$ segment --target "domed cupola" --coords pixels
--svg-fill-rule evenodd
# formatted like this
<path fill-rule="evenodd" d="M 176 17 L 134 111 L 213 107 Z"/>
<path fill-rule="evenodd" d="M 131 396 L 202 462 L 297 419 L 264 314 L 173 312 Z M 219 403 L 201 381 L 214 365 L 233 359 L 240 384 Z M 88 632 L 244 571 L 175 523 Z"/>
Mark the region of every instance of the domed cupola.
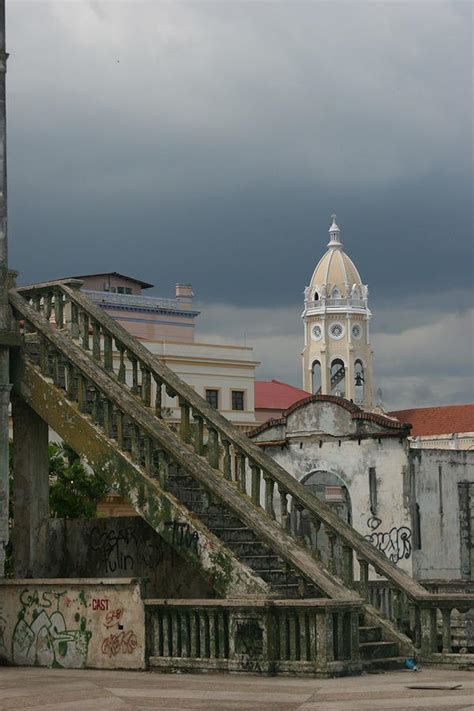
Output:
<path fill-rule="evenodd" d="M 305 290 L 304 310 L 302 316 L 305 326 L 305 345 L 303 353 L 303 383 L 306 390 L 313 393 L 340 395 L 369 408 L 372 400 L 372 354 L 369 337 L 369 321 L 371 314 L 368 305 L 368 287 L 363 284 L 357 268 L 343 249 L 340 229 L 333 213 L 329 233 L 328 249 L 316 266 L 309 285 Z"/>

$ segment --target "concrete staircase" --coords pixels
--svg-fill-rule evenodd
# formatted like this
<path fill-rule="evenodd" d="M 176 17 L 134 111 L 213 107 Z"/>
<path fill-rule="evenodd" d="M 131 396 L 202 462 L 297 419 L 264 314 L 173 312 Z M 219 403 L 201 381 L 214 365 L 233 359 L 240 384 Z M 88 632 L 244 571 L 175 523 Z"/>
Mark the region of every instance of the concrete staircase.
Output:
<path fill-rule="evenodd" d="M 151 656 L 170 668 L 178 664 L 176 654 L 191 650 L 203 624 L 205 639 L 222 634 L 222 641 L 203 645 L 214 667 L 234 664 L 239 647 L 239 630 L 249 630 L 253 623 L 243 621 L 250 604 L 241 601 L 253 596 L 252 619 L 258 620 L 259 630 L 242 646 L 270 668 L 289 669 L 296 661 L 301 669 L 311 668 L 314 661 L 325 674 L 396 664 L 417 647 L 435 652 L 433 611 L 440 605 L 462 606 L 473 601 L 464 599 L 449 600 L 430 595 L 267 456 L 101 310 L 71 284 L 53 283 L 10 292 L 10 302 L 23 331 L 24 346 L 15 359 L 15 392 L 134 506 L 136 511 L 192 565 L 200 567 L 224 602 L 226 625 L 219 627 L 218 602 L 194 601 L 202 613 L 198 621 L 189 610 L 186 601 L 154 601 L 150 625 L 157 635 Z M 368 601 L 369 566 L 386 579 L 396 599 L 389 620 Z M 161 418 L 162 388 L 180 400 L 181 420 L 178 433 Z M 329 544 L 322 551 L 317 542 L 321 527 Z M 194 544 L 182 547 L 183 526 Z M 301 520 L 310 520 L 311 536 L 304 535 Z M 232 659 L 216 659 L 225 648 Z M 274 624 L 279 628 L 279 641 L 272 638 Z M 181 635 L 186 634 L 189 643 L 183 647 Z M 359 580 L 353 575 L 357 560 Z M 302 646 L 295 635 L 306 639 Z"/>

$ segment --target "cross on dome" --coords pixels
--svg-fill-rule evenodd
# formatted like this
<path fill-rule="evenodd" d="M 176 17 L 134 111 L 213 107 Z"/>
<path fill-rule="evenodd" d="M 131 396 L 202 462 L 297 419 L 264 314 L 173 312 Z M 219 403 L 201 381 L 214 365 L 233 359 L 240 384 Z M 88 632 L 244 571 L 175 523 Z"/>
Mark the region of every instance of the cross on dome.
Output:
<path fill-rule="evenodd" d="M 331 216 L 332 223 L 329 229 L 330 239 L 328 246 L 333 247 L 337 246 L 341 246 L 340 238 L 339 237 L 340 233 L 340 229 L 337 224 L 336 219 L 336 214 L 333 213 Z"/>

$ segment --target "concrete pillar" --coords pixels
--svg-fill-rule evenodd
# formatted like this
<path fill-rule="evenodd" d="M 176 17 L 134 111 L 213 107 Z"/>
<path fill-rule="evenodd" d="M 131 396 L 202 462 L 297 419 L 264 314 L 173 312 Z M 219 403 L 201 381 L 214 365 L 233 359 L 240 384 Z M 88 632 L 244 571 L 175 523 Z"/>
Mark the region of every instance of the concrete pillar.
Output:
<path fill-rule="evenodd" d="M 49 468 L 48 445 L 48 424 L 16 395 L 12 396 L 13 436 L 13 485 L 14 507 L 13 549 L 15 577 L 41 577 L 46 574 L 49 516 Z"/>

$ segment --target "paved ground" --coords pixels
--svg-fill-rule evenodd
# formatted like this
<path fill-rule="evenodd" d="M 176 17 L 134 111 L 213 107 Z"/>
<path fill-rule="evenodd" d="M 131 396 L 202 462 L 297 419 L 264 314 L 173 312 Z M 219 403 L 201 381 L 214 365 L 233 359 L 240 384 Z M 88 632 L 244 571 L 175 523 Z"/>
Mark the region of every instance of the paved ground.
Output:
<path fill-rule="evenodd" d="M 287 678 L 267 678 L 244 675 L 199 675 L 128 672 L 75 671 L 22 668 L 0 668 L 0 710 L 5 711 L 16 709 L 37 709 L 43 711 L 56 711 L 63 709 L 82 711 L 149 711 L 153 709 L 172 711 L 195 709 L 215 711 L 355 711 L 369 710 L 382 711 L 428 710 L 438 711 L 458 709 L 474 711 L 474 672 L 444 671 L 425 669 L 422 673 L 398 672 L 330 680 Z M 460 683 L 464 687 L 459 690 L 409 690 L 407 684 L 430 683 Z"/>

